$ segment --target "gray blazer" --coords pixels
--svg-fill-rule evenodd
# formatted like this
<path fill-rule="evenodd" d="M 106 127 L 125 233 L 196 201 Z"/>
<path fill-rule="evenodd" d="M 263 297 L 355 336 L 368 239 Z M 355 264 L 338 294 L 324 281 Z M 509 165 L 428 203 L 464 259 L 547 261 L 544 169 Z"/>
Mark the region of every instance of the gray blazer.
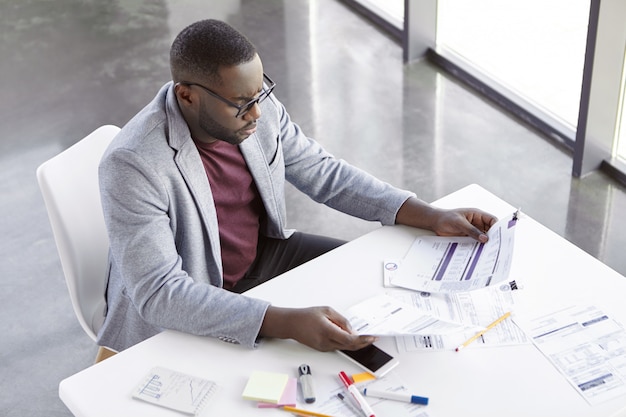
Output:
<path fill-rule="evenodd" d="M 98 336 L 98 343 L 121 351 L 165 329 L 172 329 L 254 347 L 268 303 L 222 289 L 222 270 L 217 219 L 211 191 L 199 154 L 180 111 L 170 82 L 161 89 L 155 98 L 122 129 L 103 156 L 99 169 L 102 204 L 110 243 L 106 318 Z M 398 208 L 413 194 L 393 187 L 330 155 L 316 142 L 306 137 L 290 119 L 282 104 L 273 95 L 261 104 L 262 115 L 255 133 L 239 146 L 255 181 L 267 213 L 260 232 L 273 238 L 287 238 L 293 231 L 286 228 L 285 179 L 316 201 L 360 218 L 393 225 Z"/>

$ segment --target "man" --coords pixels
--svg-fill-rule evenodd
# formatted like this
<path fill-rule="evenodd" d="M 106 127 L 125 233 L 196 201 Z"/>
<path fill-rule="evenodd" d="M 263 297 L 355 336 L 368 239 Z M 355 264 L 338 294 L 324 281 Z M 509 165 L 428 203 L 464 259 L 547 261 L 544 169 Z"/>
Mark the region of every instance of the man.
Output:
<path fill-rule="evenodd" d="M 108 277 L 106 318 L 98 337 L 99 344 L 120 351 L 167 328 L 212 337 L 254 348 L 259 337 L 290 338 L 319 350 L 357 349 L 372 343 L 375 338 L 353 334 L 346 319 L 327 306 L 296 309 L 278 308 L 239 293 L 342 244 L 338 240 L 286 230 L 285 179 L 317 201 L 354 216 L 387 224 L 401 224 L 430 229 L 441 235 L 469 235 L 486 242 L 485 231 L 497 220 L 492 216 L 475 209 L 439 210 L 417 199 L 414 194 L 393 187 L 330 155 L 317 143 L 304 135 L 272 93 L 274 82 L 264 74 L 262 63 L 253 45 L 241 34 L 223 22 L 205 19 L 184 29 L 174 41 L 169 56 L 173 81 L 165 85 L 151 102 L 122 129 L 103 157 L 100 167 L 100 184 L 103 208 L 110 241 L 110 268 Z"/>

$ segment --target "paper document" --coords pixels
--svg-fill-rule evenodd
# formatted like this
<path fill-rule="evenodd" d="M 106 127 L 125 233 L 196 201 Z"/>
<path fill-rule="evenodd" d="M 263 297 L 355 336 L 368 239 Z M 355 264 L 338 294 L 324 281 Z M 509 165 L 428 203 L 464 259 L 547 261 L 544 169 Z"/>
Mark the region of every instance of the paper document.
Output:
<path fill-rule="evenodd" d="M 193 415 L 200 414 L 203 409 L 210 401 L 218 390 L 219 386 L 214 382 L 204 378 L 190 375 L 161 367 L 154 367 L 135 389 L 133 393 L 134 398 L 167 408 L 179 411 L 186 414 Z"/>
<path fill-rule="evenodd" d="M 626 333 L 623 327 L 594 306 L 573 306 L 550 314 L 527 320 L 518 317 L 514 319 L 526 332 L 536 346 L 553 364 L 591 405 L 622 396 L 626 399 Z"/>
<path fill-rule="evenodd" d="M 426 311 L 421 310 L 396 298 L 385 294 L 381 294 L 363 301 L 349 308 L 345 315 L 348 319 L 354 331 L 359 334 L 381 336 L 445 334 L 467 330 L 479 330 L 482 328 L 471 324 L 467 325 L 449 320 L 442 319 Z"/>
<path fill-rule="evenodd" d="M 419 291 L 436 292 L 450 292 L 469 291 L 490 286 L 508 279 L 512 259 L 515 231 L 515 226 L 518 222 L 516 213 L 499 221 L 488 230 L 489 241 L 483 244 L 470 237 L 456 237 L 424 236 L 416 238 L 395 274 L 391 284 L 398 286 Z"/>
<path fill-rule="evenodd" d="M 404 302 L 412 304 L 421 310 L 431 312 L 442 319 L 468 325 L 474 325 L 483 328 L 507 311 L 514 311 L 516 304 L 520 303 L 520 297 L 516 296 L 518 287 L 515 280 L 498 286 L 477 291 L 449 294 L 438 294 L 401 290 L 388 289 L 387 294 Z M 474 335 L 475 331 L 469 329 L 453 333 L 395 337 L 399 353 L 420 350 L 449 350 L 454 349 Z M 511 320 L 507 320 L 475 341 L 472 347 L 514 345 L 531 343 L 522 330 Z"/>

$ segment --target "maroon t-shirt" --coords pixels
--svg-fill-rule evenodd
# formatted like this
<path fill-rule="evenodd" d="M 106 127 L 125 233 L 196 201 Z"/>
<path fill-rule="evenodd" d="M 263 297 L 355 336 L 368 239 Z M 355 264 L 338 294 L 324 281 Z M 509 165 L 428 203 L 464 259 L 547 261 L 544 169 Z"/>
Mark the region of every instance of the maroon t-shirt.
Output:
<path fill-rule="evenodd" d="M 264 207 L 253 179 L 238 146 L 218 140 L 210 144 L 195 142 L 200 154 L 210 184 L 217 213 L 224 275 L 224 288 L 230 289 L 241 279 L 255 258 L 261 217 L 264 215 Z"/>

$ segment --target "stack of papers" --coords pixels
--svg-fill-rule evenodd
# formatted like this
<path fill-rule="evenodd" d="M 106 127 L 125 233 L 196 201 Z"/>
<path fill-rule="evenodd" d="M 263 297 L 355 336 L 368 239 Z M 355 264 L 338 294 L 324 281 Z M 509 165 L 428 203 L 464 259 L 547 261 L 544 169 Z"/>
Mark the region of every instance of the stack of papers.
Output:
<path fill-rule="evenodd" d="M 513 311 L 520 298 L 515 296 L 521 286 L 509 277 L 512 262 L 515 231 L 518 220 L 518 213 L 501 219 L 488 231 L 489 241 L 483 244 L 469 237 L 455 237 L 423 236 L 416 238 L 403 259 L 386 259 L 383 264 L 383 284 L 387 289 L 386 293 L 364 300 L 348 309 L 345 313 L 355 331 L 360 334 L 395 337 L 400 352 L 427 349 L 454 349 L 508 311 Z M 504 345 L 529 343 L 528 338 L 511 320 L 506 320 L 479 339 L 475 345 Z"/>

